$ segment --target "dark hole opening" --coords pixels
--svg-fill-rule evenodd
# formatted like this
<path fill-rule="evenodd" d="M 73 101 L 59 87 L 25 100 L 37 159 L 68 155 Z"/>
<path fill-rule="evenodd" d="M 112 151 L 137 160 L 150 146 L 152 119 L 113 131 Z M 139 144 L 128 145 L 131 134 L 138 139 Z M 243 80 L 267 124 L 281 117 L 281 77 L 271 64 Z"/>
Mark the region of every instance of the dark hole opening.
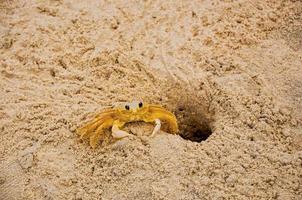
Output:
<path fill-rule="evenodd" d="M 201 130 L 202 129 L 198 129 L 185 135 L 183 134 L 179 135 L 184 139 L 189 140 L 195 142 L 201 142 L 206 140 L 212 133 L 213 132 L 209 129 Z"/>
<path fill-rule="evenodd" d="M 214 124 L 215 109 L 211 106 L 211 96 L 212 92 L 208 91 L 208 87 L 201 81 L 200 85 L 205 87 L 201 88 L 201 89 L 194 84 L 190 85 L 189 91 L 186 84 L 185 86 L 173 83 L 170 88 L 174 88 L 176 89 L 167 91 L 168 97 L 170 98 L 168 104 L 174 109 L 172 110 L 175 115 L 177 119 L 180 132 L 179 134 L 183 139 L 198 143 L 207 140 L 211 136 L 214 129 L 215 122 Z M 179 94 L 181 95 L 174 95 Z"/>
<path fill-rule="evenodd" d="M 195 142 L 200 142 L 204 141 L 208 139 L 212 133 L 212 129 L 211 122 L 212 120 L 207 113 L 202 107 L 195 106 L 191 107 L 192 106 L 181 105 L 183 106 L 178 106 L 178 108 L 175 113 L 178 119 L 180 132 L 180 136 L 184 139 L 189 140 Z"/>
<path fill-rule="evenodd" d="M 211 120 L 207 118 L 206 118 L 204 114 L 204 112 L 198 112 L 198 110 L 194 110 L 188 109 L 181 107 L 180 106 L 176 112 L 179 122 L 180 135 L 183 139 L 192 141 L 193 142 L 200 142 L 204 141 L 209 138 L 212 133 L 212 130 L 209 121 Z"/>

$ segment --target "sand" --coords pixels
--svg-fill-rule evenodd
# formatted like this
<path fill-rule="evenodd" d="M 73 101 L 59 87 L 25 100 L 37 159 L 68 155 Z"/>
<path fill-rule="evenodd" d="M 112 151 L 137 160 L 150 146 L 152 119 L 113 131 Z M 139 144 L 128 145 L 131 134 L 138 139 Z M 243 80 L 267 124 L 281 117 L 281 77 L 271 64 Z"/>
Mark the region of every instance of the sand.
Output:
<path fill-rule="evenodd" d="M 46 0 L 11 1 L 1 0 L 0 5 L 0 158 L 0 199 L 72 199 L 76 200 L 97 199 L 274 199 L 302 199 L 302 2 L 298 0 L 252 0 L 226 1 L 212 0 L 190 1 L 114 1 Z M 173 135 L 162 131 L 153 138 L 148 137 L 154 125 L 140 122 L 127 124 L 125 129 L 134 136 L 114 142 L 109 131 L 105 131 L 107 139 L 93 150 L 86 141 L 81 141 L 74 131 L 100 110 L 115 103 L 134 100 L 140 100 L 161 105 L 176 114 L 180 128 L 180 135 Z"/>

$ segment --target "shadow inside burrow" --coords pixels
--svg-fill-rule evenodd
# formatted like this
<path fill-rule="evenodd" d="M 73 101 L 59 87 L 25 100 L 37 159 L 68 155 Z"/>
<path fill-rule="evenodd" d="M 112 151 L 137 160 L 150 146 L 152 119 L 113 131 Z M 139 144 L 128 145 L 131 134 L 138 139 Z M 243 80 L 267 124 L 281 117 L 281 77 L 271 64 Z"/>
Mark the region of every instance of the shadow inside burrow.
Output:
<path fill-rule="evenodd" d="M 183 139 L 188 140 L 195 142 L 201 142 L 207 140 L 211 135 L 213 131 L 214 121 L 214 111 L 212 107 L 210 110 L 211 104 L 211 97 L 209 96 L 211 93 L 210 88 L 202 87 L 197 87 L 179 82 L 170 82 L 171 87 L 167 87 L 168 89 L 166 93 L 168 99 L 166 103 L 171 110 L 176 116 L 178 122 L 179 130 L 179 134 Z"/>

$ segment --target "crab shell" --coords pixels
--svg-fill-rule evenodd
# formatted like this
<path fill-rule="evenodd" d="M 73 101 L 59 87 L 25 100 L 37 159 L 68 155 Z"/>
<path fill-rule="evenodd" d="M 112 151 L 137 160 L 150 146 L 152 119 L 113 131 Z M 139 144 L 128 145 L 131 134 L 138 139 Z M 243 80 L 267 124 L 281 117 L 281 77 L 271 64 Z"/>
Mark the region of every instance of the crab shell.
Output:
<path fill-rule="evenodd" d="M 102 134 L 104 134 L 104 130 L 113 127 L 122 128 L 126 123 L 130 122 L 139 121 L 143 121 L 149 123 L 156 123 L 158 126 L 158 120 L 163 121 L 168 125 L 168 131 L 173 134 L 176 134 L 178 131 L 178 127 L 177 120 L 174 114 L 162 107 L 163 106 L 148 104 L 144 104 L 141 102 L 134 102 L 130 103 L 126 103 L 109 109 L 105 109 L 95 116 L 92 120 L 85 124 L 81 127 L 77 129 L 77 133 L 83 138 L 89 138 L 91 147 L 95 148 L 99 141 Z M 160 123 L 158 129 L 160 129 Z M 153 132 L 155 133 L 155 128 Z"/>

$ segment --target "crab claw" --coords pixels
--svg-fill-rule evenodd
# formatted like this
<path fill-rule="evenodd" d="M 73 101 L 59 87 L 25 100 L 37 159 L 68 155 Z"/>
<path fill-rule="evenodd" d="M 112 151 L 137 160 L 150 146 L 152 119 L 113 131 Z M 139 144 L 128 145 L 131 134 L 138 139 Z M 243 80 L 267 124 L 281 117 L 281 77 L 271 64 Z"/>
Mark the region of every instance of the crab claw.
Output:
<path fill-rule="evenodd" d="M 117 139 L 119 139 L 130 136 L 132 135 L 127 132 L 122 130 L 120 130 L 120 127 L 124 126 L 125 122 L 121 122 L 117 120 L 117 121 L 114 122 L 112 128 L 112 136 Z"/>
<path fill-rule="evenodd" d="M 156 125 L 153 130 L 152 135 L 151 133 L 150 137 L 154 137 L 155 134 L 158 133 L 161 127 L 161 121 L 158 119 L 156 119 L 154 120 Z"/>
<path fill-rule="evenodd" d="M 119 139 L 130 136 L 130 135 L 132 135 L 127 132 L 119 129 L 120 128 L 116 125 L 113 125 L 112 128 L 112 136 L 117 139 Z"/>

